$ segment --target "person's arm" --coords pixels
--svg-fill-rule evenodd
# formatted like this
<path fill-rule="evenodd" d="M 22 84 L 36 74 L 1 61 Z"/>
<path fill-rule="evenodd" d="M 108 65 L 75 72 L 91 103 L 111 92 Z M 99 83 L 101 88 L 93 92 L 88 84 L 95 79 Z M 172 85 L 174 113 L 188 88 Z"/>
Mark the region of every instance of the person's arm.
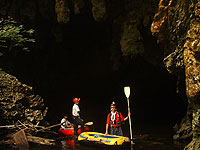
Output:
<path fill-rule="evenodd" d="M 61 128 L 63 129 L 67 127 L 66 125 L 66 121 L 67 120 L 63 119 L 61 121 Z"/>
<path fill-rule="evenodd" d="M 105 135 L 107 135 L 108 134 L 108 130 L 110 121 L 110 115 L 108 113 L 106 125 L 106 130 Z"/>
<path fill-rule="evenodd" d="M 73 127 L 72 126 L 70 123 L 69 125 L 65 125 L 66 129 L 67 128 Z"/>
<path fill-rule="evenodd" d="M 131 114 L 132 113 L 128 113 L 128 116 L 124 118 L 124 121 L 126 121 L 129 117 Z"/>
<path fill-rule="evenodd" d="M 68 121 L 67 123 L 67 127 L 70 128 L 74 126 L 74 124 Z"/>
<path fill-rule="evenodd" d="M 106 130 L 105 135 L 109 134 L 108 133 L 108 130 L 109 124 L 106 124 Z"/>
<path fill-rule="evenodd" d="M 65 124 L 64 125 L 65 121 L 63 118 L 61 121 L 61 126 L 64 126 Z"/>
<path fill-rule="evenodd" d="M 78 115 L 79 117 L 80 115 L 80 109 L 78 105 L 76 103 L 76 111 Z"/>
<path fill-rule="evenodd" d="M 72 116 L 75 116 L 75 103 L 72 108 Z"/>
<path fill-rule="evenodd" d="M 65 127 L 68 128 L 74 127 L 72 126 L 74 125 L 67 120 L 66 121 Z"/>

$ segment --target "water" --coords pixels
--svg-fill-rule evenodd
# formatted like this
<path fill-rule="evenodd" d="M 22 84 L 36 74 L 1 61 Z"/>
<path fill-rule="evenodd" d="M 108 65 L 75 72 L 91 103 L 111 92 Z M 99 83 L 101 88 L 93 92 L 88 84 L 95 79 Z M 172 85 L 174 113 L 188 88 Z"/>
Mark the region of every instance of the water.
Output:
<path fill-rule="evenodd" d="M 134 140 L 134 144 L 135 143 L 132 148 L 128 148 L 130 149 L 137 150 L 182 150 L 183 148 L 184 147 L 173 144 L 171 140 L 169 139 L 164 138 L 160 137 L 152 137 L 149 139 L 138 139 Z M 106 148 L 102 147 L 92 146 L 81 145 L 77 142 L 74 141 L 74 139 L 68 139 L 60 141 L 59 141 L 56 146 L 51 147 L 49 146 L 33 146 L 29 149 L 32 150 L 53 150 L 51 149 L 60 150 L 93 150 L 100 149 L 98 150 L 108 149 L 112 149 L 110 148 Z M 118 149 L 120 149 L 119 147 Z"/>
<path fill-rule="evenodd" d="M 132 147 L 128 148 L 124 148 L 127 150 L 127 149 L 134 150 L 181 150 L 184 148 L 184 144 L 175 144 L 173 140 L 172 141 L 172 136 L 169 130 L 162 128 L 160 129 L 158 128 L 154 130 L 152 128 L 147 131 L 145 128 L 143 131 L 133 131 L 135 132 L 134 136 L 134 140 L 133 140 L 135 144 Z M 77 141 L 72 138 L 64 138 L 64 139 L 57 141 L 56 146 L 47 146 L 35 145 L 31 145 L 30 150 L 97 150 L 95 149 L 101 150 L 110 149 L 114 149 L 116 148 L 111 148 L 95 146 L 88 146 L 79 144 L 78 141 Z M 127 134 L 128 132 L 127 128 L 125 126 L 124 130 L 123 130 L 125 135 L 128 136 Z M 122 148 L 118 148 L 116 149 L 120 149 Z"/>

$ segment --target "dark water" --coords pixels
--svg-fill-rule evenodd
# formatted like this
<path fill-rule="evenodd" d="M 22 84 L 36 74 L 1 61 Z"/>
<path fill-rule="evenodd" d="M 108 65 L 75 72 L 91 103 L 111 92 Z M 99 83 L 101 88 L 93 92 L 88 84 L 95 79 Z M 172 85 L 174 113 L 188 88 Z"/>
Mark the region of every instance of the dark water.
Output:
<path fill-rule="evenodd" d="M 185 144 L 178 143 L 174 143 L 170 129 L 165 127 L 157 127 L 153 128 L 146 128 L 143 130 L 138 131 L 134 129 L 133 131 L 134 133 L 134 140 L 133 140 L 135 144 L 128 148 L 118 148 L 104 147 L 94 146 L 82 145 L 72 138 L 68 139 L 69 138 L 63 138 L 62 140 L 58 140 L 56 144 L 56 146 L 47 146 L 31 145 L 30 150 L 78 150 L 93 150 L 100 149 L 98 150 L 109 149 L 118 149 L 145 150 L 181 150 L 184 148 Z M 127 124 L 123 126 L 123 130 L 124 136 L 128 136 L 129 138 L 129 129 L 128 124 Z M 102 131 L 97 131 L 104 133 L 104 131 L 99 128 Z M 91 130 L 93 130 L 92 128 L 91 126 Z"/>
<path fill-rule="evenodd" d="M 175 145 L 170 139 L 166 137 L 163 137 L 155 136 L 152 135 L 148 137 L 150 139 L 135 139 L 134 142 L 135 143 L 132 147 L 128 148 L 116 148 L 117 149 L 121 149 L 146 150 L 181 150 L 183 149 L 183 145 Z M 97 146 L 93 146 L 81 145 L 73 139 L 67 139 L 65 140 L 59 141 L 56 146 L 31 146 L 30 150 L 48 150 L 52 149 L 59 150 L 85 150 L 108 149 L 115 149 L 115 148 L 101 147 Z"/>

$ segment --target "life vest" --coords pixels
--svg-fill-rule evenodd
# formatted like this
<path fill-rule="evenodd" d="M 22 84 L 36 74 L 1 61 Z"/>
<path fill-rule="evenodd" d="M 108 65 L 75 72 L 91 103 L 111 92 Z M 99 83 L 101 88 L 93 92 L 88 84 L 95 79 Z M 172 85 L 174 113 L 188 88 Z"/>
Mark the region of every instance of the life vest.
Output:
<path fill-rule="evenodd" d="M 111 118 L 112 114 L 110 112 L 109 116 L 110 114 L 110 126 L 116 128 L 116 127 L 120 127 L 121 125 L 120 112 L 116 112 L 115 117 L 118 117 L 114 119 L 116 120 L 112 121 Z"/>

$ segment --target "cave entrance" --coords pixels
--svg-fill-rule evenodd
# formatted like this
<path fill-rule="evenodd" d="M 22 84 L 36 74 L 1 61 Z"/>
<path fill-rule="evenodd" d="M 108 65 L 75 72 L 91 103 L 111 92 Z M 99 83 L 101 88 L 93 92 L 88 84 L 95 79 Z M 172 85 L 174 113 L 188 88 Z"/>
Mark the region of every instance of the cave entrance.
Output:
<path fill-rule="evenodd" d="M 148 132 L 167 133 L 171 133 L 175 124 L 180 122 L 182 118 L 186 113 L 187 109 L 187 102 L 180 95 L 176 93 L 176 86 L 177 80 L 176 76 L 169 74 L 166 69 L 158 66 L 153 65 L 141 58 L 131 62 L 127 65 L 122 72 L 122 79 L 124 79 L 123 83 L 128 83 L 132 88 L 131 92 L 132 94 L 130 100 L 132 101 L 132 105 L 133 118 L 136 131 L 140 132 Z"/>
<path fill-rule="evenodd" d="M 180 121 L 181 117 L 185 114 L 187 104 L 176 92 L 176 78 L 168 73 L 165 68 L 158 67 L 151 64 L 140 57 L 139 57 L 125 65 L 119 71 L 111 71 L 109 67 L 110 59 L 110 50 L 112 39 L 110 27 L 105 24 L 98 24 L 86 16 L 78 16 L 73 18 L 71 22 L 67 25 L 62 26 L 63 32 L 63 43 L 58 43 L 53 46 L 50 44 L 48 47 L 52 46 L 53 55 L 48 57 L 48 62 L 42 79 L 39 90 L 46 100 L 49 110 L 47 118 L 51 122 L 58 123 L 62 119 L 62 115 L 66 113 L 71 114 L 71 109 L 73 104 L 72 99 L 75 97 L 80 97 L 81 99 L 80 105 L 83 118 L 87 121 L 94 121 L 97 130 L 104 132 L 105 128 L 106 115 L 109 113 L 109 108 L 112 101 L 115 101 L 118 107 L 118 110 L 122 112 L 125 117 L 127 113 L 127 104 L 123 89 L 125 85 L 129 85 L 131 88 L 131 97 L 130 97 L 133 125 L 133 129 L 140 131 L 151 130 L 160 128 L 162 130 L 165 128 L 170 129 L 176 122 Z M 142 33 L 144 38 L 145 52 L 147 48 L 148 50 L 146 55 L 152 54 L 153 56 L 152 49 L 158 48 L 155 39 L 152 43 L 152 35 L 146 35 L 146 31 L 143 29 Z"/>
<path fill-rule="evenodd" d="M 131 87 L 130 106 L 131 104 L 132 122 L 134 132 L 171 132 L 173 126 L 180 121 L 180 120 L 185 114 L 187 106 L 186 102 L 176 93 L 176 77 L 172 76 L 165 69 L 150 64 L 143 59 L 139 58 L 119 71 L 115 72 L 87 72 L 82 72 L 78 74 L 73 73 L 67 78 L 61 78 L 56 82 L 61 84 L 59 85 L 55 86 L 54 92 L 48 94 L 49 108 L 49 117 L 52 122 L 52 118 L 56 118 L 55 123 L 59 122 L 62 116 L 62 114 L 67 113 L 71 115 L 71 109 L 73 104 L 72 100 L 75 96 L 81 98 L 80 104 L 81 114 L 85 121 L 93 121 L 96 132 L 97 131 L 105 132 L 106 117 L 109 112 L 110 105 L 112 101 L 115 101 L 119 111 L 126 117 L 127 113 L 127 101 L 123 90 L 124 86 L 128 85 Z M 126 124 L 128 135 L 128 120 Z M 58 87 L 63 87 L 60 85 L 66 85 L 62 88 L 55 88 Z"/>

